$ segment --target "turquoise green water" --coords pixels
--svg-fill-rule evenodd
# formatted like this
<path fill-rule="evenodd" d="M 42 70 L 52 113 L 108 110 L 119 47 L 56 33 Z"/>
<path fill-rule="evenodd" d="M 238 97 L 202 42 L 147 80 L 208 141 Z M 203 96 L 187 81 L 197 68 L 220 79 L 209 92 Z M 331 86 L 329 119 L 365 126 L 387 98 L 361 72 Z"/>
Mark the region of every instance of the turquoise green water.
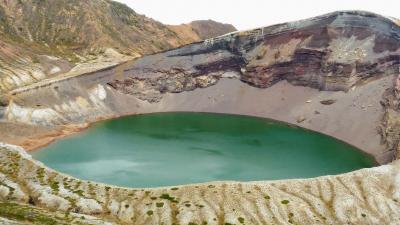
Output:
<path fill-rule="evenodd" d="M 86 131 L 78 135 L 58 141 L 44 149 L 33 153 L 34 157 L 52 168 L 79 178 L 128 187 L 148 187 L 165 186 L 221 180 L 249 181 L 294 178 L 305 178 L 346 172 L 375 165 L 370 157 L 351 146 L 330 137 L 285 124 L 258 118 L 228 115 L 197 113 L 161 113 L 155 114 L 126 117 L 98 123 Z"/>

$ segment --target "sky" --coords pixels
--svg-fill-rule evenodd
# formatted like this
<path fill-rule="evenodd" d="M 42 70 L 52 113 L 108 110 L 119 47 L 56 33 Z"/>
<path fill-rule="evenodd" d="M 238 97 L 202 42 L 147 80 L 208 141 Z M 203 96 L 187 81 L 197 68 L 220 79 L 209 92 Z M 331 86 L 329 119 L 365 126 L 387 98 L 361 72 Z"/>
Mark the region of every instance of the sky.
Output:
<path fill-rule="evenodd" d="M 233 24 L 237 29 L 242 30 L 307 18 L 339 10 L 364 10 L 374 12 L 382 15 L 400 18 L 400 0 L 275 0 L 271 1 L 267 0 L 116 0 L 126 4 L 135 10 L 137 13 L 144 14 L 163 23 L 175 25 L 189 22 L 194 20 L 207 19 L 212 19 L 220 22 Z"/>

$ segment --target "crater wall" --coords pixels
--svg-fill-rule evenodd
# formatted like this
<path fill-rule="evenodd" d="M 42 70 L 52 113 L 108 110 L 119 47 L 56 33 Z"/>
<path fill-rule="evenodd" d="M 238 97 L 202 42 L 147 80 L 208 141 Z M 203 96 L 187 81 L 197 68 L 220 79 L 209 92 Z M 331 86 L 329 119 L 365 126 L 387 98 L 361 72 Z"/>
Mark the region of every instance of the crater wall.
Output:
<path fill-rule="evenodd" d="M 392 163 L 375 168 L 356 171 L 347 174 L 303 180 L 244 182 L 222 182 L 150 189 L 133 189 L 114 187 L 76 179 L 49 169 L 34 160 L 20 147 L 0 144 L 0 200 L 26 207 L 37 208 L 76 215 L 72 220 L 83 215 L 83 223 L 88 218 L 118 224 L 352 224 L 400 224 L 399 161 L 394 161 L 399 147 L 399 82 L 400 28 L 394 21 L 371 13 L 350 11 L 333 13 L 306 20 L 230 34 L 124 63 L 97 71 L 39 83 L 14 90 L 0 100 L 0 129 L 6 134 L 0 136 L 0 141 L 24 146 L 29 150 L 71 133 L 95 121 L 126 115 L 170 111 L 196 111 L 241 114 L 272 118 L 291 123 L 330 135 L 350 143 L 371 154 L 382 164 Z"/>

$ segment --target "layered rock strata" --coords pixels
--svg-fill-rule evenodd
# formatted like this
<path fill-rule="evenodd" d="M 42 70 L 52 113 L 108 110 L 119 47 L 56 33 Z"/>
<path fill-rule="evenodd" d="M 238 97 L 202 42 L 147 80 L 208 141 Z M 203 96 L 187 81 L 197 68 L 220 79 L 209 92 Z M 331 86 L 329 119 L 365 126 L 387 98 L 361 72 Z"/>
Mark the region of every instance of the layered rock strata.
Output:
<path fill-rule="evenodd" d="M 110 85 L 125 92 L 129 87 L 137 91 L 140 85 L 146 90 L 153 89 L 161 93 L 166 92 L 180 92 L 210 85 L 224 73 L 228 71 L 234 72 L 240 80 L 256 87 L 267 88 L 282 80 L 286 80 L 295 85 L 307 86 L 325 91 L 348 91 L 353 87 L 381 77 L 397 74 L 399 67 L 400 44 L 399 39 L 400 28 L 391 20 L 366 12 L 338 12 L 307 20 L 277 25 L 244 32 L 233 33 L 162 53 L 142 58 L 124 72 L 124 79 L 112 81 Z"/>

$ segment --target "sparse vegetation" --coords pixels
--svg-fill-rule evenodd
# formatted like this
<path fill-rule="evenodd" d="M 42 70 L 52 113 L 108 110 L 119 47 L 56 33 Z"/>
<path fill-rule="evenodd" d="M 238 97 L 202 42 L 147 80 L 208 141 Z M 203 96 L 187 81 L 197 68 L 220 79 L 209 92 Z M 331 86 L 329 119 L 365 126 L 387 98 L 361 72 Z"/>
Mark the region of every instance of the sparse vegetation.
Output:
<path fill-rule="evenodd" d="M 177 203 L 178 201 L 174 198 L 176 197 L 172 197 L 168 194 L 163 194 L 158 198 L 162 199 L 169 200 L 169 201 Z"/>
<path fill-rule="evenodd" d="M 63 220 L 65 221 L 61 221 L 59 218 L 55 218 L 53 215 L 43 213 L 36 209 L 32 208 L 28 206 L 21 205 L 14 203 L 4 203 L 0 202 L 0 217 L 6 218 L 22 222 L 29 222 L 34 224 L 49 225 L 54 225 L 69 224 L 69 218 L 67 215 Z"/>
<path fill-rule="evenodd" d="M 281 203 L 285 205 L 289 204 L 289 200 L 282 200 Z"/>

